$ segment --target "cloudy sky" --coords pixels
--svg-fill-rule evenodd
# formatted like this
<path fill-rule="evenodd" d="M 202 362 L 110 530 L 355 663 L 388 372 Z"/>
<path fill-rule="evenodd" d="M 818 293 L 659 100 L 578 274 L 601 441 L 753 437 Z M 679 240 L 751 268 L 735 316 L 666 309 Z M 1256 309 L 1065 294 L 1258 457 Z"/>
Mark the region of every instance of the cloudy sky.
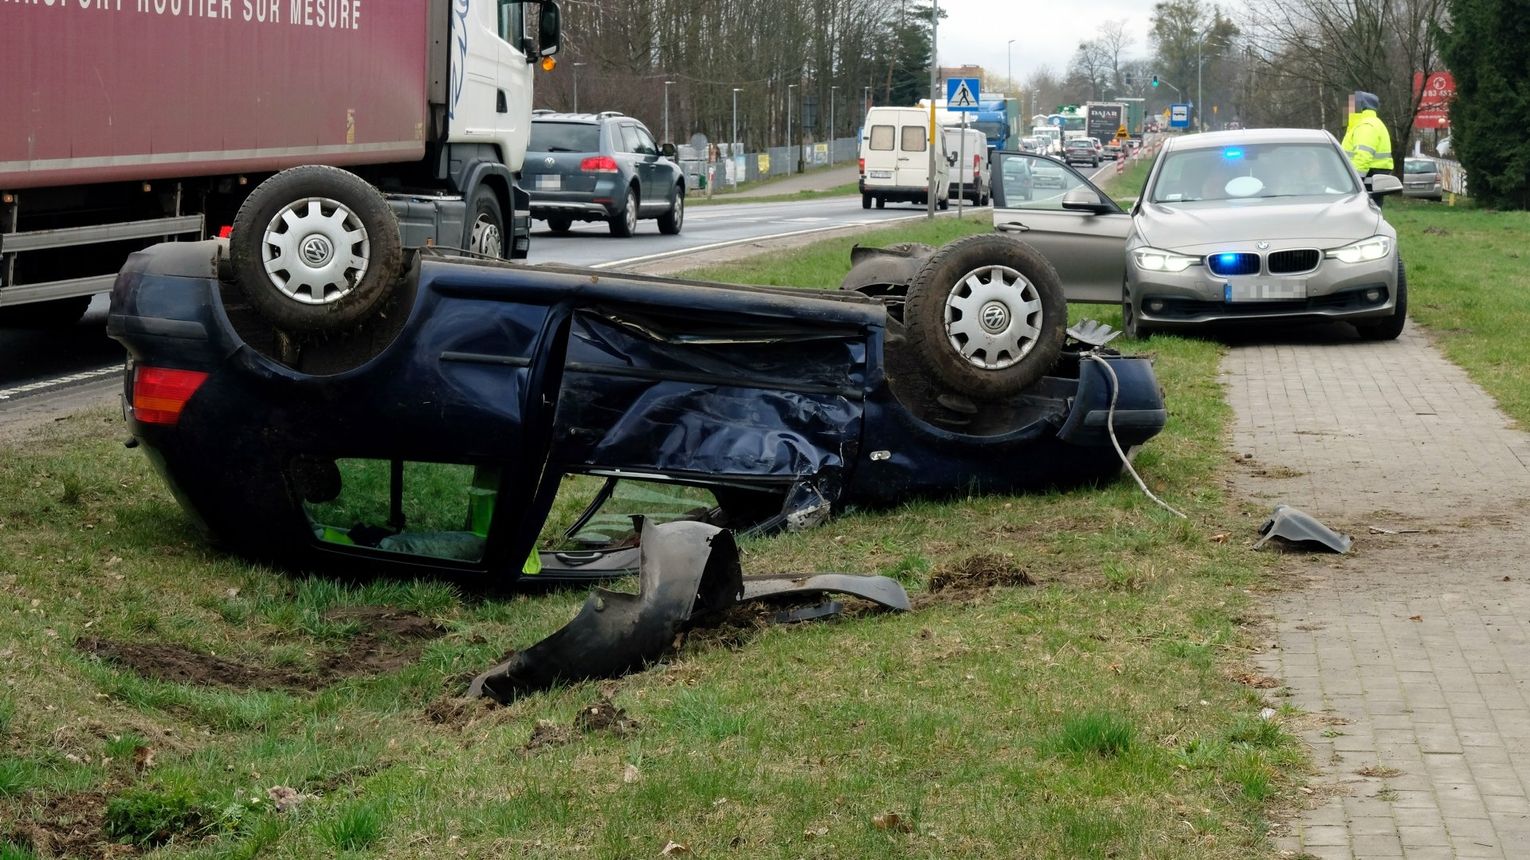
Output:
<path fill-rule="evenodd" d="M 1155 0 L 1091 0 L 1087 3 L 1052 0 L 939 0 L 947 16 L 941 20 L 938 38 L 938 54 L 941 65 L 977 64 L 1002 77 L 1008 73 L 1007 42 L 1013 38 L 1013 75 L 1022 82 L 1036 69 L 1045 65 L 1061 76 L 1080 42 L 1097 36 L 1099 24 L 1109 20 L 1123 20 L 1132 39 L 1127 57 L 1145 57 L 1151 52 L 1148 40 L 1149 19 Z"/>

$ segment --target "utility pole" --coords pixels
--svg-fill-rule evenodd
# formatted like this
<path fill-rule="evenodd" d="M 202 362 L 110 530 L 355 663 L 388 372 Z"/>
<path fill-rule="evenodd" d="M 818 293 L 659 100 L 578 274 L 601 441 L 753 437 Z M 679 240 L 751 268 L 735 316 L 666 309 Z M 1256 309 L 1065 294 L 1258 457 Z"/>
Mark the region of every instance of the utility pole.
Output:
<path fill-rule="evenodd" d="M 572 65 L 574 70 L 573 77 L 574 88 L 573 89 L 573 112 L 578 114 L 578 86 L 579 76 L 578 69 L 588 64 L 585 62 L 574 62 Z"/>
<path fill-rule="evenodd" d="M 736 152 L 738 145 L 738 130 L 737 107 L 738 94 L 742 89 L 735 86 L 732 90 L 733 96 L 733 115 L 732 138 L 730 142 L 729 158 L 734 164 L 734 169 L 731 173 L 732 179 L 731 184 L 736 188 L 738 180 Z"/>
<path fill-rule="evenodd" d="M 835 104 L 835 96 L 837 89 L 837 85 L 831 85 L 830 91 L 831 97 L 831 104 L 827 138 L 829 150 L 828 154 L 830 166 L 834 164 L 834 134 Z"/>
<path fill-rule="evenodd" d="M 927 143 L 928 153 L 927 218 L 934 219 L 938 186 L 936 170 L 936 157 L 935 146 L 937 139 L 937 132 L 935 118 L 938 81 L 937 82 L 938 68 L 938 0 L 932 0 L 931 11 L 930 104 L 928 120 L 929 128 Z"/>
<path fill-rule="evenodd" d="M 673 142 L 671 135 L 669 103 L 669 87 L 675 82 L 666 80 L 664 83 L 664 138 L 665 142 Z"/>
<path fill-rule="evenodd" d="M 795 172 L 797 159 L 792 136 L 792 109 L 794 97 L 793 90 L 799 85 L 795 84 L 788 84 L 786 143 L 789 151 L 788 162 L 788 172 Z"/>

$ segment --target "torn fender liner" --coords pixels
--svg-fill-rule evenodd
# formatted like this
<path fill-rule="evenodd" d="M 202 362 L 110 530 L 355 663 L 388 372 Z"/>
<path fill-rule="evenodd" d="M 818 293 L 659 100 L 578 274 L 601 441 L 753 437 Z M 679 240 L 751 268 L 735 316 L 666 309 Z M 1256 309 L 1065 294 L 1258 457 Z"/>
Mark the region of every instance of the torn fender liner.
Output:
<path fill-rule="evenodd" d="M 1261 539 L 1255 544 L 1255 550 L 1272 538 L 1277 538 L 1290 545 L 1311 550 L 1326 549 L 1336 553 L 1346 553 L 1352 545 L 1352 537 L 1335 532 L 1310 515 L 1281 503 L 1276 506 L 1270 518 L 1260 528 Z"/>
<path fill-rule="evenodd" d="M 474 679 L 468 691 L 469 697 L 488 696 L 505 704 L 520 695 L 566 682 L 620 676 L 663 656 L 681 634 L 740 600 L 769 597 L 845 593 L 864 597 L 890 609 L 906 610 L 910 603 L 900 584 L 886 577 L 831 574 L 800 577 L 742 577 L 738 552 L 731 532 L 703 523 L 685 521 L 658 525 L 644 521 L 640 531 L 638 594 L 596 589 L 571 623 Z"/>

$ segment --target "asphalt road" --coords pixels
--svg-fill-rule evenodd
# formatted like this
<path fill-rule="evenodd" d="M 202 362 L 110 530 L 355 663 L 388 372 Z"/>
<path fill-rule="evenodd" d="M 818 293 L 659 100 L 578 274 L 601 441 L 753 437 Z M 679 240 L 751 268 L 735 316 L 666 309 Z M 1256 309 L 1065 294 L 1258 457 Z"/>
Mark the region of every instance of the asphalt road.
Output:
<path fill-rule="evenodd" d="M 637 235 L 624 239 L 611 236 L 605 224 L 576 224 L 570 235 L 553 235 L 541 221 L 534 224 L 531 263 L 558 262 L 581 266 L 612 267 L 770 237 L 801 234 L 860 225 L 872 225 L 923 215 L 923 207 L 893 203 L 884 209 L 862 210 L 857 196 L 798 202 L 696 206 L 689 210 L 680 236 L 661 236 L 656 221 L 640 221 Z M 98 295 L 83 320 L 73 328 L 45 331 L 0 329 L 0 413 L 27 399 L 88 385 L 114 385 L 123 355 L 120 345 L 104 336 L 107 296 Z"/>

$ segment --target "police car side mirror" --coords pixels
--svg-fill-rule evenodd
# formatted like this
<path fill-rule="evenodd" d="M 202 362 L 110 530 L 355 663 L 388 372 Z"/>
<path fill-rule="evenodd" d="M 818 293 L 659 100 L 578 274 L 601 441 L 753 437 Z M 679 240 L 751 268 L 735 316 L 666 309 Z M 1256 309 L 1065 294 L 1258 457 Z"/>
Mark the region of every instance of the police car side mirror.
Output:
<path fill-rule="evenodd" d="M 1403 191 L 1403 184 L 1396 176 L 1389 174 L 1379 174 L 1365 179 L 1371 196 L 1375 198 Z"/>

